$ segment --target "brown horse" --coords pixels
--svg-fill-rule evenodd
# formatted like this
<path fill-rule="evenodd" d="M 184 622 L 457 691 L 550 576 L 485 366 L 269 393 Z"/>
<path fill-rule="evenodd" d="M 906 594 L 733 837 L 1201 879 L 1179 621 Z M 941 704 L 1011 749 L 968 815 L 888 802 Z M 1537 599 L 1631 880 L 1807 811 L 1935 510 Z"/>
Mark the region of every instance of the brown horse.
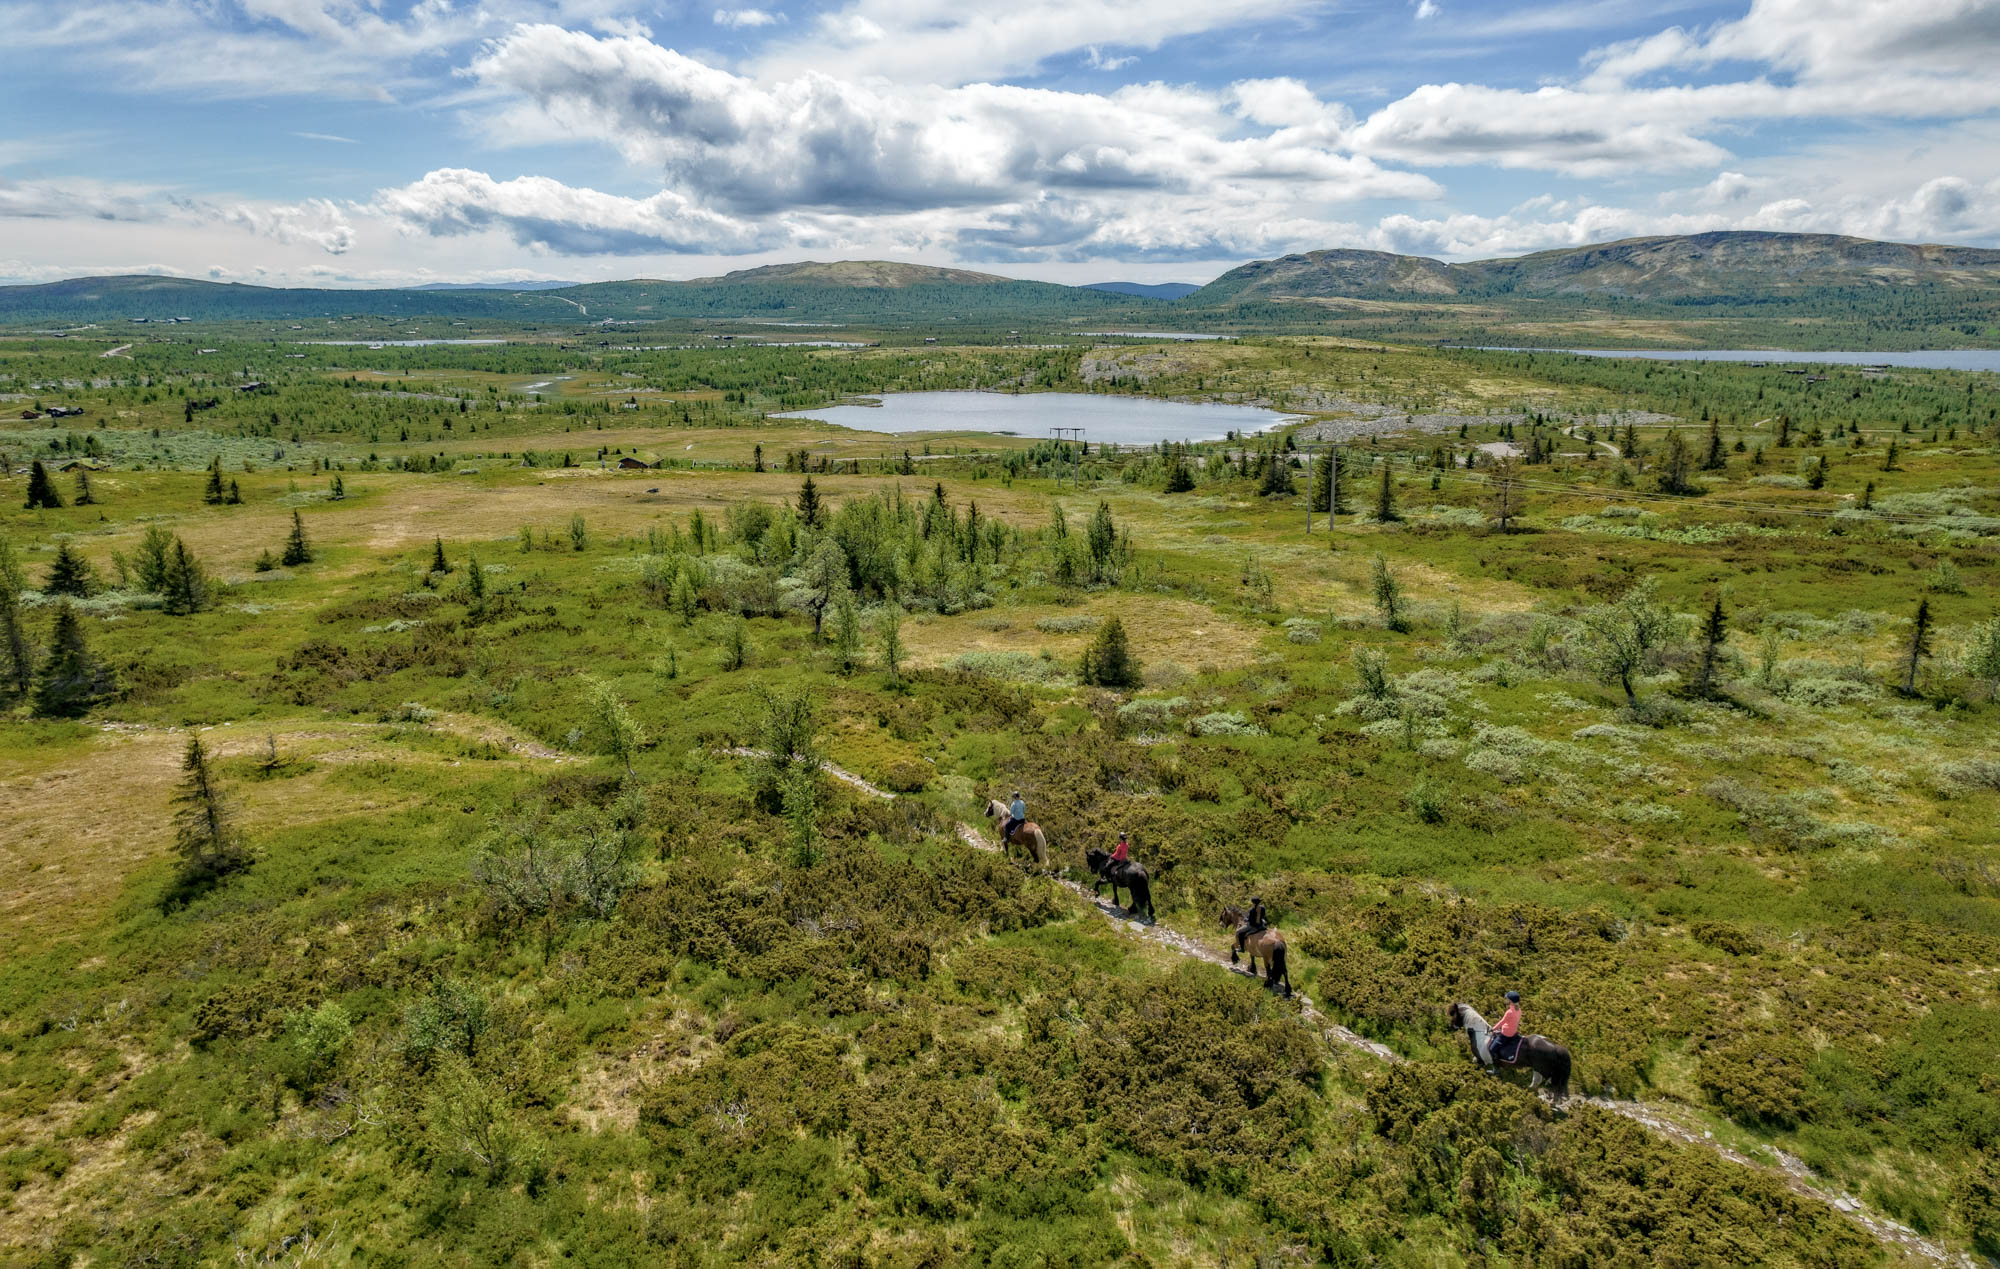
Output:
<path fill-rule="evenodd" d="M 1286 943 L 1277 930 L 1271 926 L 1253 933 L 1241 929 L 1247 913 L 1238 907 L 1229 906 L 1222 909 L 1219 915 L 1219 924 L 1236 932 L 1231 954 L 1231 965 L 1239 964 L 1239 953 L 1247 952 L 1252 976 L 1256 974 L 1257 961 L 1261 956 L 1266 966 L 1265 980 L 1268 987 L 1277 987 L 1281 984 L 1287 999 L 1292 993 L 1287 966 Z"/>
<path fill-rule="evenodd" d="M 1037 866 L 1046 867 L 1049 847 L 1047 839 L 1039 825 L 1029 820 L 1016 830 L 1013 841 L 1024 845 Z M 992 821 L 997 835 L 1010 817 L 1008 805 L 990 798 L 983 813 Z M 1001 840 L 1003 855 L 1011 859 L 1010 841 L 1002 835 Z"/>

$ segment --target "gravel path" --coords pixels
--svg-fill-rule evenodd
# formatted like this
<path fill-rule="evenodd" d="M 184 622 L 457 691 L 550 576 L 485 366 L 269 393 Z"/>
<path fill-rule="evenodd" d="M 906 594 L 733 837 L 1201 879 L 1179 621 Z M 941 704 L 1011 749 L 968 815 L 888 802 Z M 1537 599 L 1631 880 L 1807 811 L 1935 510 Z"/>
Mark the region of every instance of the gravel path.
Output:
<path fill-rule="evenodd" d="M 1707 1150 L 1732 1163 L 1773 1176 L 1799 1197 L 1831 1206 L 1868 1231 L 1878 1241 L 1912 1258 L 1957 1269 L 1977 1269 L 1977 1263 L 1904 1225 L 1870 1211 L 1850 1195 L 1828 1188 L 1800 1159 L 1776 1150 L 1777 1165 L 1766 1164 L 1716 1141 L 1711 1134 L 1663 1105 L 1578 1095 L 1571 1100 L 1631 1119 L 1658 1135 Z M 1048 877 L 1123 932 L 1182 956 L 1250 977 L 1248 969 L 1230 964 L 1227 955 L 1171 928 L 1134 917 L 1065 875 Z M 1330 1044 L 1360 1051 L 1386 1063 L 1397 1064 L 1407 1060 L 1389 1047 L 1361 1036 L 1327 1018 L 1306 995 L 1293 994 L 1301 1018 Z M 890 800 L 897 796 L 829 762 L 821 763 L 829 775 L 870 796 Z M 967 846 L 992 854 L 1000 849 L 972 825 L 958 821 L 955 835 Z M 723 751 L 733 756 L 763 757 L 765 752 L 744 747 Z"/>

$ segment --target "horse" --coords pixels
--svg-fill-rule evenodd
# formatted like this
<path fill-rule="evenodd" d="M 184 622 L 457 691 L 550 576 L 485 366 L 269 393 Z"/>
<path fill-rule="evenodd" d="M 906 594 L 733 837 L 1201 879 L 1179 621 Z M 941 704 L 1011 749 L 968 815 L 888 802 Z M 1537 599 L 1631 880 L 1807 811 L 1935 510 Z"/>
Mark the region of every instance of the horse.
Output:
<path fill-rule="evenodd" d="M 1570 1051 L 1539 1034 L 1521 1036 L 1514 1061 L 1503 1065 L 1525 1067 L 1530 1071 L 1530 1089 L 1546 1082 L 1551 1086 L 1556 1101 L 1561 1102 L 1569 1096 L 1569 1083 L 1572 1065 Z M 1466 1031 L 1473 1060 L 1484 1065 L 1490 1074 L 1495 1070 L 1490 1044 L 1490 1025 L 1470 1004 L 1453 1003 L 1448 1011 L 1451 1029 Z"/>
<path fill-rule="evenodd" d="M 1036 822 L 1027 821 L 1016 830 L 1013 840 L 1024 844 L 1036 865 L 1046 867 L 1049 847 L 1046 836 Z M 997 833 L 1012 816 L 1007 805 L 995 799 L 988 799 L 984 813 L 993 823 Z M 1002 832 L 1001 841 L 1003 854 L 1011 860 L 1010 841 Z"/>
<path fill-rule="evenodd" d="M 1121 886 L 1126 889 L 1132 902 L 1124 907 L 1126 913 L 1136 915 L 1142 908 L 1146 919 L 1150 924 L 1155 918 L 1150 892 L 1150 877 L 1144 866 L 1132 861 L 1114 863 L 1109 852 L 1091 847 L 1085 853 L 1086 865 L 1097 879 L 1093 887 L 1093 894 L 1100 894 L 1104 884 L 1109 883 L 1112 889 L 1114 906 L 1118 904 L 1118 892 Z"/>
<path fill-rule="evenodd" d="M 1275 988 L 1282 984 L 1284 994 L 1288 999 L 1293 993 L 1289 982 L 1285 941 L 1276 929 L 1268 926 L 1261 931 L 1247 932 L 1241 928 L 1247 915 L 1246 911 L 1234 906 L 1227 906 L 1219 913 L 1219 924 L 1236 932 L 1231 951 L 1231 966 L 1239 964 L 1239 952 L 1247 952 L 1250 963 L 1250 973 L 1255 976 L 1259 957 L 1265 961 L 1265 986 Z"/>

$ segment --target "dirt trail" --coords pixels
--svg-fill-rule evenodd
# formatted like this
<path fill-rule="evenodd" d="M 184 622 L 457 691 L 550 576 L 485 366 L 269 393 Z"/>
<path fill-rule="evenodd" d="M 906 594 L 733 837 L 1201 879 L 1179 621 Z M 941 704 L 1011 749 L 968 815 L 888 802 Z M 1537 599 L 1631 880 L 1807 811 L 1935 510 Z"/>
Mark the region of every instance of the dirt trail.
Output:
<path fill-rule="evenodd" d="M 1714 1140 L 1711 1134 L 1665 1106 L 1578 1095 L 1571 1099 L 1628 1118 L 1662 1137 L 1708 1150 L 1726 1161 L 1770 1175 L 1797 1196 L 1832 1207 L 1869 1232 L 1876 1240 L 1908 1257 L 1940 1265 L 1977 1269 L 1977 1262 L 1904 1225 L 1870 1211 L 1851 1196 L 1826 1187 L 1804 1162 L 1779 1150 L 1775 1166 L 1761 1162 Z M 1249 970 L 1231 964 L 1225 955 L 1194 938 L 1162 925 L 1141 923 L 1068 876 L 1052 875 L 1049 879 L 1070 892 L 1124 932 L 1180 955 L 1249 977 Z M 1393 1065 L 1407 1060 L 1387 1046 L 1361 1036 L 1327 1018 L 1305 995 L 1294 993 L 1301 1020 L 1314 1028 L 1329 1044 L 1354 1049 Z M 890 801 L 897 796 L 828 761 L 821 768 L 838 780 L 870 796 Z M 971 824 L 957 822 L 955 835 L 966 845 L 992 854 L 1000 850 Z M 725 752 L 734 756 L 763 758 L 765 751 L 736 747 Z"/>

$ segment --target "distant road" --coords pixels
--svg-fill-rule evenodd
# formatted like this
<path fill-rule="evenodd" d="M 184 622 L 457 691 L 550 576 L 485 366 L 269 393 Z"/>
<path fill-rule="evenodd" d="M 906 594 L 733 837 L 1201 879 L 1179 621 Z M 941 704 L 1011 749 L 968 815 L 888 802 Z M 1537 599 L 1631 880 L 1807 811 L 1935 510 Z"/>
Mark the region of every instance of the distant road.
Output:
<path fill-rule="evenodd" d="M 116 347 L 101 353 L 100 357 L 106 358 L 125 355 L 133 345 L 131 342 L 126 344 Z"/>

